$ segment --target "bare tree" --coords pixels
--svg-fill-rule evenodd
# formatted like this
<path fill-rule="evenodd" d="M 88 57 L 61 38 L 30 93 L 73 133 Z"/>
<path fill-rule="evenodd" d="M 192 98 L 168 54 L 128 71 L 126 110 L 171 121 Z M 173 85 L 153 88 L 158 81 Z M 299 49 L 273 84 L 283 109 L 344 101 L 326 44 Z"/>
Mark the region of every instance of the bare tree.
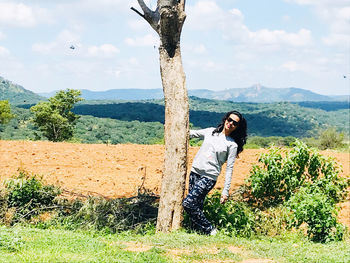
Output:
<path fill-rule="evenodd" d="M 183 214 L 182 201 L 184 196 L 187 167 L 188 134 L 189 126 L 189 109 L 188 98 L 185 80 L 185 76 L 182 64 L 180 48 L 180 38 L 183 25 L 186 17 L 185 10 L 185 0 L 157 0 L 157 7 L 154 11 L 147 7 L 143 0 L 137 0 L 143 12 L 143 14 L 134 8 L 130 8 L 145 19 L 158 34 L 160 38 L 160 45 L 159 49 L 160 61 L 160 69 L 165 102 L 165 128 L 164 132 L 165 144 L 165 155 L 161 193 L 157 223 L 157 231 L 167 232 L 180 228 Z"/>

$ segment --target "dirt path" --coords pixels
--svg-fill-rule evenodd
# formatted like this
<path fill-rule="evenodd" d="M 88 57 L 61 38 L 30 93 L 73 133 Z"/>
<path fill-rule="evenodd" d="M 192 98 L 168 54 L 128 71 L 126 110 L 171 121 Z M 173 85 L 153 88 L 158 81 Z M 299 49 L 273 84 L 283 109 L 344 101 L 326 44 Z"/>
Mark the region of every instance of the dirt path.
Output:
<path fill-rule="evenodd" d="M 31 173 L 41 175 L 47 183 L 58 185 L 69 191 L 85 194 L 96 194 L 114 198 L 135 195 L 145 176 L 144 186 L 154 192 L 159 194 L 161 182 L 164 146 L 160 145 L 146 145 L 124 144 L 116 145 L 59 143 L 36 141 L 0 141 L 0 180 L 2 181 L 6 178 L 16 174 L 18 169 L 23 169 Z M 260 153 L 265 150 L 246 149 L 236 161 L 231 189 L 237 189 L 249 175 L 252 164 L 256 163 Z M 350 176 L 350 154 L 328 151 L 324 151 L 324 155 L 333 156 L 343 167 L 342 175 Z M 341 221 L 350 227 L 350 200 L 342 205 Z M 199 147 L 189 147 L 189 163 L 191 163 Z M 224 176 L 220 176 L 216 188 L 223 188 Z"/>

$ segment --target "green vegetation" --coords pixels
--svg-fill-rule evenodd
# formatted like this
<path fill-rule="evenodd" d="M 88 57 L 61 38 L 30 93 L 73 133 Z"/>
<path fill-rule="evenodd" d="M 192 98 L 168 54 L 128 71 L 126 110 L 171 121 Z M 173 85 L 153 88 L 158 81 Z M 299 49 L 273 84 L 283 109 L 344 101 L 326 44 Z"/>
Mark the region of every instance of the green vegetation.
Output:
<path fill-rule="evenodd" d="M 344 103 L 335 102 L 334 108 L 332 102 L 326 103 L 328 110 L 317 109 L 317 103 L 311 104 L 314 108 L 307 108 L 291 103 L 267 103 L 263 104 L 251 103 L 238 103 L 223 101 L 202 99 L 191 97 L 190 102 L 190 116 L 191 128 L 196 129 L 216 126 L 226 111 L 237 109 L 243 113 L 248 121 L 248 130 L 249 134 L 247 148 L 266 148 L 272 145 L 289 147 L 298 138 L 302 139 L 307 145 L 321 149 L 329 148 L 347 150 L 350 132 L 348 121 L 350 112 L 342 107 Z M 113 144 L 124 143 L 150 144 L 163 143 L 164 106 L 162 99 L 136 102 L 116 101 L 88 101 L 78 103 L 72 110 L 75 114 L 79 114 L 80 118 L 75 123 L 74 136 L 69 140 L 73 142 L 90 143 L 109 143 Z M 12 106 L 11 111 L 17 116 L 5 126 L 1 125 L 0 134 L 2 139 L 45 140 L 44 133 L 37 128 L 32 121 L 34 115 L 28 109 L 30 105 L 18 107 Z M 191 145 L 200 145 L 199 141 L 190 141 Z M 327 133 L 321 136 L 323 131 L 333 131 Z"/>
<path fill-rule="evenodd" d="M 77 121 L 75 135 L 76 139 L 85 143 L 106 143 L 115 144 L 124 143 L 147 144 L 153 144 L 162 139 L 164 133 L 164 129 L 162 124 L 158 122 L 123 121 L 106 118 L 98 118 L 90 116 L 81 116 L 81 118 Z"/>
<path fill-rule="evenodd" d="M 4 124 L 8 123 L 11 119 L 15 117 L 11 112 L 11 108 L 9 102 L 6 100 L 2 101 L 0 101 L 0 124 Z"/>
<path fill-rule="evenodd" d="M 30 91 L 25 89 L 21 86 L 13 83 L 12 82 L 5 79 L 0 76 L 0 100 L 7 100 L 13 105 L 35 104 L 42 100 L 45 100 L 45 98 L 38 95 L 33 92 Z"/>
<path fill-rule="evenodd" d="M 339 169 L 332 159 L 324 157 L 318 153 L 310 149 L 303 143 L 297 142 L 296 146 L 287 152 L 277 148 L 271 148 L 269 153 L 262 154 L 258 164 L 254 166 L 246 183 L 224 205 L 220 205 L 220 195 L 215 193 L 206 199 L 204 211 L 208 218 L 226 234 L 247 237 L 269 233 L 280 234 L 294 227 L 298 228 L 305 223 L 308 236 L 312 241 L 327 242 L 334 240 L 342 240 L 344 236 L 344 227 L 337 222 L 337 204 L 345 200 L 347 193 L 346 189 L 350 184 L 350 179 L 339 177 Z M 55 226 L 70 229 L 83 229 L 103 231 L 107 233 L 113 233 L 137 228 L 141 231 L 146 231 L 150 225 L 154 225 L 157 213 L 158 197 L 144 189 L 139 189 L 139 195 L 133 198 L 109 199 L 92 197 L 83 199 L 67 200 L 58 196 L 61 191 L 53 186 L 44 186 L 39 178 L 31 176 L 21 170 L 18 176 L 7 181 L 5 185 L 5 191 L 1 195 L 2 205 L 1 210 L 5 211 L 0 219 L 10 225 L 20 222 L 33 222 L 44 228 Z M 47 222 L 40 222 L 40 215 L 43 211 L 51 214 L 51 220 Z M 12 216 L 5 216 L 8 212 Z"/>
<path fill-rule="evenodd" d="M 208 237 L 182 231 L 166 234 L 152 232 L 139 234 L 130 231 L 117 234 L 107 234 L 91 231 L 69 231 L 62 229 L 44 229 L 16 226 L 11 228 L 5 227 L 0 227 L 0 262 L 122 262 L 126 263 L 133 262 L 180 262 L 184 263 L 195 262 L 238 262 L 249 259 L 262 260 L 271 259 L 275 262 L 310 263 L 322 262 L 333 263 L 344 263 L 349 262 L 350 248 L 350 243 L 346 241 L 323 244 L 310 242 L 298 234 L 289 233 L 278 237 L 254 237 L 250 238 L 230 237 L 221 233 L 214 237 Z"/>
<path fill-rule="evenodd" d="M 297 104 L 287 103 L 239 103 L 224 101 L 202 99 L 191 97 L 190 102 L 190 122 L 193 123 L 194 127 L 201 128 L 216 126 L 220 121 L 224 113 L 233 109 L 236 109 L 242 112 L 248 121 L 249 136 L 280 136 L 307 137 L 317 134 L 316 131 L 335 126 L 337 130 L 349 134 L 348 123 L 349 114 L 348 110 L 344 109 L 333 111 L 327 111 L 319 109 L 308 108 L 302 107 Z M 164 108 L 163 101 L 159 100 L 151 100 L 140 102 L 131 102 L 104 104 L 81 104 L 76 106 L 73 111 L 77 114 L 84 115 L 89 115 L 97 117 L 110 118 L 128 121 L 138 120 L 142 122 L 159 122 L 164 123 Z"/>
<path fill-rule="evenodd" d="M 286 206 L 292 212 L 292 216 L 288 222 L 299 228 L 303 223 L 307 224 L 307 233 L 310 239 L 319 242 L 326 242 L 332 240 L 338 240 L 342 239 L 344 232 L 343 226 L 337 222 L 337 204 L 344 201 L 348 193 L 347 188 L 350 184 L 350 178 L 344 178 L 339 176 L 340 171 L 333 159 L 324 157 L 317 152 L 308 148 L 304 143 L 297 141 L 295 147 L 287 153 L 279 148 L 272 148 L 269 153 L 261 155 L 259 161 L 262 165 L 254 165 L 250 176 L 247 180 L 248 185 L 246 191 L 250 203 L 261 210 L 280 205 Z"/>
<path fill-rule="evenodd" d="M 345 147 L 344 140 L 344 133 L 338 133 L 334 127 L 332 127 L 325 130 L 320 131 L 320 133 L 317 138 L 312 137 L 310 138 L 306 138 L 305 141 L 307 144 L 313 147 L 316 147 L 322 150 L 329 149 L 340 149 Z"/>
<path fill-rule="evenodd" d="M 258 163 L 252 170 L 247 183 L 234 193 L 226 203 L 221 206 L 219 193 L 214 193 L 206 199 L 204 209 L 206 215 L 220 229 L 220 233 L 214 237 L 203 236 L 183 230 L 169 234 L 155 234 L 155 223 L 159 198 L 141 187 L 137 196 L 129 198 L 109 199 L 98 197 L 83 197 L 69 200 L 62 197 L 58 188 L 43 184 L 40 178 L 19 170 L 19 175 L 7 180 L 4 188 L 0 193 L 0 220 L 3 225 L 0 229 L 0 262 L 58 262 L 63 260 L 67 262 L 87 261 L 92 262 L 174 262 L 225 261 L 237 262 L 247 259 L 268 258 L 280 262 L 348 262 L 350 251 L 349 237 L 345 228 L 337 220 L 337 204 L 345 199 L 347 195 L 346 187 L 350 184 L 349 179 L 339 177 L 339 169 L 331 158 L 324 157 L 301 142 L 297 142 L 293 149 L 286 151 L 273 147 L 270 152 L 262 155 Z"/>
<path fill-rule="evenodd" d="M 289 147 L 294 143 L 297 138 L 292 136 L 283 137 L 279 136 L 262 137 L 260 136 L 250 136 L 252 137 L 248 137 L 247 143 L 244 148 L 267 148 L 273 145 L 280 147 Z"/>
<path fill-rule="evenodd" d="M 79 116 L 70 111 L 76 103 L 82 100 L 79 96 L 81 95 L 81 91 L 69 89 L 66 91 L 60 91 L 54 96 L 50 98 L 48 102 L 41 102 L 31 108 L 31 110 L 34 114 L 33 121 L 45 137 L 51 141 L 57 142 L 58 141 L 64 141 L 69 139 L 73 137 L 74 125 Z"/>

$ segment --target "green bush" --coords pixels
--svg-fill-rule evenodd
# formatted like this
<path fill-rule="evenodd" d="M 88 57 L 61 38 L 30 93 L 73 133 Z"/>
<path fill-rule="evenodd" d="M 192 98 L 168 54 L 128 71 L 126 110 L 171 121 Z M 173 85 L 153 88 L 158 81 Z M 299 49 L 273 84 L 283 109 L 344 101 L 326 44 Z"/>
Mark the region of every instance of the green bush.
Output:
<path fill-rule="evenodd" d="M 286 156 L 282 149 L 276 147 L 272 147 L 269 152 L 261 154 L 259 161 L 262 165 L 254 165 L 252 169 L 251 174 L 247 181 L 250 191 L 251 196 L 250 200 L 256 202 L 257 206 L 268 207 L 280 204 L 289 199 L 292 193 L 306 181 L 305 170 L 308 160 L 309 154 L 307 146 L 297 141 L 297 146 L 292 149 Z"/>
<path fill-rule="evenodd" d="M 5 186 L 7 193 L 7 204 L 8 208 L 16 208 L 15 222 L 21 219 L 28 219 L 35 215 L 39 214 L 40 212 L 44 211 L 54 204 L 54 199 L 61 193 L 60 189 L 52 185 L 43 185 L 41 179 L 30 175 L 24 171 L 19 171 L 19 175 L 7 181 Z"/>
<path fill-rule="evenodd" d="M 291 229 L 291 225 L 290 222 L 293 216 L 288 208 L 282 205 L 275 207 L 271 207 L 265 210 L 255 209 L 255 226 L 254 230 L 257 235 L 261 235 L 274 236 L 280 235 Z"/>
<path fill-rule="evenodd" d="M 319 138 L 319 148 L 323 150 L 328 149 L 340 148 L 343 147 L 344 134 L 342 133 L 338 133 L 335 128 L 330 128 L 321 132 Z"/>
<path fill-rule="evenodd" d="M 270 149 L 269 153 L 262 154 L 259 160 L 260 165 L 254 165 L 251 172 L 251 176 L 248 178 L 246 188 L 247 190 L 245 194 L 250 204 L 262 211 L 278 206 L 286 206 L 290 208 L 293 213 L 289 219 L 292 225 L 299 227 L 306 222 L 308 236 L 315 241 L 324 242 L 332 240 L 340 240 L 343 236 L 343 228 L 337 221 L 336 205 L 346 199 L 347 194 L 347 188 L 350 184 L 350 179 L 339 176 L 340 170 L 333 158 L 329 157 L 324 157 L 314 150 L 310 149 L 302 142 L 296 141 L 295 146 L 292 150 L 288 151 L 273 147 Z"/>
<path fill-rule="evenodd" d="M 255 202 L 257 206 L 266 207 L 275 206 L 281 204 L 289 199 L 298 189 L 298 188 L 307 184 L 311 187 L 317 187 L 322 189 L 336 203 L 344 199 L 347 194 L 346 189 L 350 181 L 339 176 L 339 167 L 336 166 L 334 159 L 321 156 L 318 152 L 310 149 L 303 142 L 296 141 L 295 147 L 289 151 L 284 150 L 273 146 L 268 153 L 263 153 L 259 159 L 260 164 L 254 165 L 251 171 L 250 177 L 247 180 L 248 188 L 250 192 L 250 201 Z"/>
<path fill-rule="evenodd" d="M 242 236 L 249 237 L 253 233 L 254 227 L 254 215 L 251 209 L 243 202 L 239 202 L 232 200 L 227 200 L 224 204 L 220 204 L 220 199 L 221 195 L 219 192 L 215 192 L 215 193 L 205 199 L 204 206 L 204 213 L 207 218 L 215 225 L 228 234 L 236 234 Z"/>
<path fill-rule="evenodd" d="M 344 137 L 344 133 L 339 133 L 337 132 L 335 127 L 332 127 L 327 129 L 320 131 L 317 138 L 312 137 L 308 138 L 304 138 L 303 141 L 308 145 L 312 147 L 315 147 L 321 150 L 332 149 L 341 149 L 345 146 Z"/>
<path fill-rule="evenodd" d="M 332 200 L 322 192 L 316 192 L 309 188 L 303 187 L 288 201 L 287 206 L 289 206 L 293 212 L 294 217 L 293 226 L 300 227 L 303 223 L 307 223 L 307 233 L 309 238 L 314 241 L 319 242 L 338 241 L 343 239 L 345 227 L 337 222 L 337 209 Z"/>

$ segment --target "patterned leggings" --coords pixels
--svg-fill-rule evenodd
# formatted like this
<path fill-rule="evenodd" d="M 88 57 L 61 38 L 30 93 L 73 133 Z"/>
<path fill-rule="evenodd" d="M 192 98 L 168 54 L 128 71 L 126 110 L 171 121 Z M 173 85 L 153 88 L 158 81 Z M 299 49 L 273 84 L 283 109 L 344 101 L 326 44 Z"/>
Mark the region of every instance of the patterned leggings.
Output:
<path fill-rule="evenodd" d="M 191 171 L 189 181 L 189 192 L 186 198 L 184 199 L 183 204 L 184 210 L 186 211 L 190 218 L 192 226 L 195 230 L 202 232 L 206 234 L 210 234 L 210 233 L 214 228 L 205 216 L 203 212 L 204 200 L 206 196 L 209 192 L 215 185 L 216 181 L 206 177 L 197 174 Z"/>

